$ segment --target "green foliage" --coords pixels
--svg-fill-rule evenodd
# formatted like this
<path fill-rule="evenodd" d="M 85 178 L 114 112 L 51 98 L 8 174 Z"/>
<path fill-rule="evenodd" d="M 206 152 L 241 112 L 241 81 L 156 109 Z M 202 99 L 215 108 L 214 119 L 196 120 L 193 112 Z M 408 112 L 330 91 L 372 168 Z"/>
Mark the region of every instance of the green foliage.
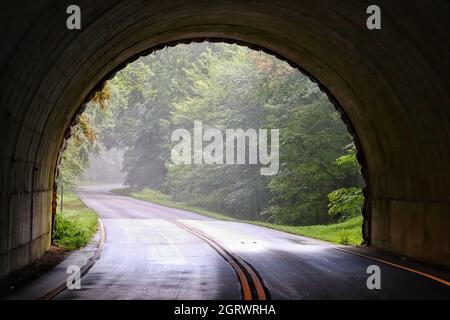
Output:
<path fill-rule="evenodd" d="M 345 147 L 346 153 L 336 160 L 336 164 L 347 172 L 347 177 L 354 178 L 350 180 L 350 184 L 356 185 L 356 187 L 347 187 L 340 188 L 328 194 L 328 198 L 329 202 L 328 207 L 328 214 L 341 221 L 356 216 L 361 215 L 361 210 L 364 202 L 364 198 L 361 187 L 362 181 L 360 174 L 359 175 L 360 166 L 357 160 L 356 153 L 356 149 L 354 144 L 350 144 Z"/>
<path fill-rule="evenodd" d="M 160 188 L 166 179 L 166 164 L 169 154 L 167 147 L 169 141 L 171 128 L 169 122 L 174 103 L 184 96 L 190 87 L 185 76 L 185 68 L 193 63 L 206 49 L 206 45 L 192 46 L 181 45 L 175 47 L 161 50 L 142 58 L 119 73 L 111 82 L 111 100 L 107 107 L 114 113 L 113 121 L 103 130 L 103 142 L 107 149 L 114 147 L 125 149 L 123 169 L 126 174 L 126 183 L 133 187 L 142 188 L 147 187 Z"/>
<path fill-rule="evenodd" d="M 138 190 L 154 189 L 187 205 L 201 207 L 205 210 L 227 214 L 240 219 L 261 220 L 284 225 L 307 225 L 328 224 L 356 215 L 363 195 L 358 190 L 363 184 L 351 137 L 340 117 L 324 93 L 302 73 L 272 56 L 236 45 L 205 43 L 193 45 L 180 45 L 160 50 L 131 64 L 109 82 L 108 91 L 94 100 L 99 104 L 107 98 L 107 109 L 102 113 L 95 112 L 89 118 L 105 149 L 117 148 L 124 151 L 123 170 L 126 176 L 126 183 L 136 189 L 135 196 L 143 196 Z M 171 133 L 178 128 L 193 130 L 193 121 L 202 121 L 205 129 L 212 127 L 220 129 L 280 129 L 280 167 L 277 175 L 269 177 L 260 175 L 260 165 L 172 165 L 170 159 L 170 151 L 174 144 L 170 140 Z M 67 148 L 68 158 L 77 161 L 70 164 L 71 171 L 65 174 L 70 180 L 86 167 L 84 152 L 90 148 L 87 138 L 81 147 Z M 62 168 L 70 165 L 63 162 Z"/>
<path fill-rule="evenodd" d="M 63 185 L 66 190 L 72 188 L 75 183 L 77 177 L 83 173 L 88 164 L 89 154 L 90 145 L 82 146 L 78 145 L 74 140 L 69 140 L 62 156 L 61 162 L 58 168 L 59 170 L 59 174 L 57 179 L 58 185 Z"/>
<path fill-rule="evenodd" d="M 362 240 L 362 216 L 361 215 L 349 219 L 345 221 L 328 225 L 317 225 L 311 226 L 297 227 L 298 232 L 302 235 L 344 245 L 357 245 L 361 244 Z"/>
<path fill-rule="evenodd" d="M 334 191 L 328 194 L 329 203 L 328 208 L 328 212 L 330 215 L 339 217 L 340 220 L 345 219 L 356 216 L 361 215 L 361 210 L 363 203 L 364 199 L 361 188 L 352 187 L 354 188 L 341 188 Z"/>
<path fill-rule="evenodd" d="M 356 156 L 356 149 L 354 144 L 353 143 L 345 147 L 346 153 L 340 157 L 336 160 L 337 165 L 347 168 L 354 168 L 359 169 L 360 167 L 359 163 Z"/>
<path fill-rule="evenodd" d="M 339 218 L 328 215 L 328 194 L 337 189 L 358 185 L 356 180 L 359 173 L 354 167 L 337 164 L 336 159 L 344 156 L 352 140 L 338 114 L 325 95 L 305 76 L 285 63 L 269 55 L 234 45 L 204 43 L 197 45 L 182 45 L 161 50 L 130 65 L 111 82 L 111 102 L 108 107 L 115 113 L 113 124 L 106 133 L 107 144 L 125 149 L 124 169 L 127 184 L 138 189 L 149 188 L 158 189 L 167 194 L 174 194 L 178 200 L 246 219 L 262 219 L 281 224 L 307 225 L 332 222 Z M 221 129 L 230 128 L 280 128 L 280 171 L 275 177 L 268 177 L 259 175 L 260 165 L 172 165 L 169 158 L 172 144 L 169 140 L 170 134 L 176 128 L 192 129 L 195 120 L 203 122 L 204 128 L 212 127 Z"/>
<path fill-rule="evenodd" d="M 305 98 L 303 103 L 282 112 L 287 114 L 287 118 L 277 119 L 277 125 L 282 126 L 280 146 L 280 172 L 271 180 L 269 187 L 271 194 L 271 205 L 262 213 L 268 220 L 281 224 L 308 225 L 331 223 L 330 217 L 327 213 L 327 194 L 339 187 L 346 185 L 347 174 L 336 164 L 336 160 L 342 153 L 342 147 L 350 143 L 351 138 L 335 110 L 324 94 L 317 93 L 312 97 Z"/>
<path fill-rule="evenodd" d="M 73 187 L 77 178 L 88 168 L 90 154 L 98 152 L 100 148 L 97 137 L 99 129 L 94 125 L 102 122 L 97 119 L 103 117 L 99 114 L 106 112 L 106 105 L 110 97 L 110 88 L 107 84 L 102 91 L 97 92 L 92 101 L 88 104 L 88 108 L 86 112 L 79 116 L 79 120 L 78 124 L 71 128 L 72 137 L 68 140 L 62 155 L 61 161 L 58 167 L 59 173 L 57 179 L 58 186 L 64 186 L 66 190 Z"/>
<path fill-rule="evenodd" d="M 246 48 L 235 46 L 224 46 L 219 49 L 207 50 L 202 56 L 201 61 L 186 69 L 186 74 L 193 87 L 190 95 L 174 104 L 171 121 L 173 128 L 192 128 L 193 120 L 201 120 L 204 125 L 217 128 L 281 128 L 281 145 L 282 165 L 281 172 L 273 179 L 259 175 L 259 166 L 220 165 L 210 166 L 169 166 L 166 186 L 171 190 L 176 190 L 177 196 L 186 201 L 246 219 L 258 219 L 265 218 L 278 223 L 289 223 L 298 224 L 322 222 L 328 220 L 326 195 L 339 183 L 324 182 L 324 176 L 330 180 L 334 177 L 327 177 L 327 166 L 335 166 L 335 160 L 340 154 L 342 146 L 352 141 L 333 108 L 324 95 L 304 75 L 275 58 L 260 52 L 253 52 Z M 318 181 L 325 186 L 318 190 L 308 190 L 304 185 L 309 184 L 309 188 Z M 324 163 L 311 163 L 316 159 L 325 157 Z M 304 148 L 298 149 L 299 144 L 304 144 Z M 303 185 L 299 185 L 299 181 L 304 181 Z"/>
<path fill-rule="evenodd" d="M 53 242 L 67 250 L 75 250 L 85 246 L 90 240 L 97 230 L 97 215 L 92 210 L 88 209 L 74 193 L 66 193 L 64 199 L 64 211 L 56 215 L 55 229 L 53 235 Z"/>
<path fill-rule="evenodd" d="M 90 238 L 88 233 L 84 230 L 79 228 L 75 223 L 65 218 L 61 215 L 57 215 L 55 229 L 53 238 L 53 242 L 58 245 L 63 247 L 67 250 L 75 250 L 84 246 L 87 244 Z"/>

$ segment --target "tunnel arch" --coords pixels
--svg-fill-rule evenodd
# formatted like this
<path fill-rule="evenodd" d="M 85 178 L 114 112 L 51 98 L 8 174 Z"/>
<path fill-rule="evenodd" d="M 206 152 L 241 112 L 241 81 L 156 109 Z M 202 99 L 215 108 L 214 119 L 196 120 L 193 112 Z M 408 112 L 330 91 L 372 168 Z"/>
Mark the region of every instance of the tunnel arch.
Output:
<path fill-rule="evenodd" d="M 378 1 L 383 13 L 383 30 L 369 31 L 365 25 L 367 2 L 358 0 L 338 1 L 221 1 L 117 1 L 100 2 L 78 1 L 82 11 L 82 30 L 69 31 L 65 27 L 67 1 L 48 1 L 39 3 L 11 5 L 4 10 L 0 25 L 5 43 L 0 52 L 1 88 L 0 92 L 2 132 L 0 142 L 3 147 L 1 156 L 0 277 L 36 259 L 49 247 L 54 174 L 61 145 L 84 104 L 106 79 L 137 57 L 163 46 L 183 42 L 220 39 L 261 48 L 302 68 L 312 78 L 317 80 L 342 112 L 365 157 L 360 156 L 366 180 L 366 216 L 365 239 L 372 246 L 395 254 L 450 267 L 450 195 L 448 191 L 450 186 L 450 94 L 448 90 L 450 62 L 445 59 L 448 46 L 443 45 L 450 27 L 448 19 L 450 4 L 437 0 L 434 4 Z"/>
<path fill-rule="evenodd" d="M 345 111 L 333 94 L 317 79 L 310 73 L 301 66 L 272 51 L 258 45 L 240 40 L 235 40 L 227 38 L 210 38 L 197 38 L 177 40 L 171 42 L 159 44 L 153 48 L 149 48 L 133 56 L 119 65 L 105 76 L 91 91 L 86 97 L 81 105 L 77 110 L 69 126 L 65 131 L 64 137 L 57 158 L 55 168 L 55 176 L 52 203 L 52 220 L 54 224 L 57 207 L 57 188 L 56 179 L 58 175 L 58 166 L 61 160 L 68 141 L 71 136 L 71 128 L 78 123 L 79 118 L 85 111 L 95 94 L 103 89 L 107 82 L 115 77 L 117 73 L 123 70 L 130 64 L 141 58 L 168 47 L 173 47 L 182 44 L 189 44 L 206 42 L 235 44 L 240 46 L 244 46 L 255 51 L 261 51 L 289 64 L 292 67 L 298 70 L 316 84 L 321 91 L 325 94 L 330 102 L 335 108 L 352 138 L 354 145 L 355 143 L 357 160 L 361 167 L 361 173 L 364 183 L 363 190 L 364 198 L 364 202 L 362 210 L 363 218 L 363 222 L 361 229 L 363 240 L 362 244 L 370 245 L 370 207 L 368 206 L 370 190 L 367 163 L 362 146 L 352 123 Z"/>

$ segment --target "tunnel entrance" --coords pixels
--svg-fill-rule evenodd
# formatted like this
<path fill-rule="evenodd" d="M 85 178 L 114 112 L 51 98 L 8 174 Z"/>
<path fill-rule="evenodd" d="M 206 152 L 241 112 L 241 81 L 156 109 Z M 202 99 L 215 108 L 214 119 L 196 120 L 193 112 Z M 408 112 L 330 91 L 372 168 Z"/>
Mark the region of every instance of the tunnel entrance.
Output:
<path fill-rule="evenodd" d="M 73 137 L 65 143 L 57 173 L 59 202 L 63 203 L 63 190 L 72 190 L 81 174 L 81 184 L 124 182 L 129 189 L 114 190 L 117 193 L 182 208 L 190 208 L 197 212 L 233 219 L 264 222 L 276 229 L 299 226 L 297 233 L 342 244 L 360 244 L 362 240 L 363 179 L 357 159 L 355 144 L 342 118 L 346 119 L 340 108 L 336 109 L 317 85 L 295 68 L 271 55 L 245 47 L 221 42 L 199 42 L 164 48 L 137 60 L 120 71 L 97 92 L 86 111 L 78 117 L 79 123 L 70 129 Z M 65 215 L 78 224 L 78 217 L 64 211 L 61 206 L 62 215 L 58 217 L 62 226 L 66 224 Z M 63 231 L 56 225 L 55 243 L 65 243 Z M 93 152 L 104 151 L 94 157 Z M 84 173 L 90 162 L 91 167 Z"/>
<path fill-rule="evenodd" d="M 1 81 L 2 157 L 0 245 L 1 253 L 0 276 L 5 275 L 36 259 L 48 249 L 50 242 L 54 174 L 61 145 L 81 105 L 91 99 L 105 81 L 112 78 L 115 72 L 148 49 L 199 39 L 231 39 L 260 47 L 300 66 L 327 88 L 333 101 L 338 101 L 348 118 L 365 158 L 360 157 L 367 183 L 364 234 L 368 243 L 375 248 L 429 263 L 448 267 L 450 263 L 449 198 L 449 93 L 445 84 L 450 82 L 448 69 L 446 41 L 450 27 L 448 19 L 449 4 L 440 1 L 439 6 L 422 3 L 410 4 L 406 11 L 401 4 L 383 0 L 377 4 L 385 10 L 382 30 L 368 30 L 366 24 L 366 5 L 360 1 L 352 0 L 342 4 L 332 1 L 298 3 L 287 1 L 255 5 L 238 1 L 217 2 L 180 0 L 176 2 L 136 1 L 125 3 L 81 3 L 84 28 L 72 32 L 65 27 L 65 11 L 69 3 L 58 1 L 32 4 L 22 20 L 2 19 L 2 30 L 11 30 L 0 54 Z M 15 16 L 25 8 L 20 2 L 3 9 L 6 17 Z M 423 20 L 423 12 L 427 12 L 434 18 Z"/>

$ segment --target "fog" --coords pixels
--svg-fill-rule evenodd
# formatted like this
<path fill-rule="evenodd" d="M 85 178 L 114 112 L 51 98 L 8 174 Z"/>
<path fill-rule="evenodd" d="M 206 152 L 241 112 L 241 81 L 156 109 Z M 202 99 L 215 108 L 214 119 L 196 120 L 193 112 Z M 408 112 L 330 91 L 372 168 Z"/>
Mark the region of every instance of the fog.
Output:
<path fill-rule="evenodd" d="M 122 171 L 123 155 L 124 154 L 123 150 L 113 148 L 109 150 L 102 150 L 98 153 L 91 153 L 89 156 L 89 166 L 85 171 L 79 178 L 79 182 L 111 183 L 123 183 L 125 180 L 125 175 Z"/>
<path fill-rule="evenodd" d="M 168 197 L 207 209 L 241 218 L 293 225 L 326 224 L 360 216 L 363 198 L 361 187 L 363 183 L 352 138 L 334 107 L 316 84 L 298 70 L 273 56 L 238 45 L 206 42 L 165 48 L 157 51 L 130 64 L 112 79 L 95 95 L 74 131 L 74 141 L 69 145 L 62 166 L 62 183 L 70 184 L 77 175 L 81 182 L 123 183 L 135 190 L 152 192 L 159 197 Z M 227 135 L 231 132 L 241 134 Z"/>

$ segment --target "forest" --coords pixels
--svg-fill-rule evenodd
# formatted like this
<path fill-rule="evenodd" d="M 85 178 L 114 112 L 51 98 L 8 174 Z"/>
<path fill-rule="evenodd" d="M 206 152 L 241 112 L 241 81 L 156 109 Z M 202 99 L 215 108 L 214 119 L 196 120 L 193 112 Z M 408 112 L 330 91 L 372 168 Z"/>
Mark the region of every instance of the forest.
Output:
<path fill-rule="evenodd" d="M 297 69 L 269 54 L 233 44 L 203 42 L 169 47 L 154 52 L 131 63 L 104 86 L 89 103 L 86 112 L 81 115 L 63 154 L 59 167 L 58 184 L 70 189 L 80 180 L 108 182 L 119 180 L 135 190 L 150 189 L 191 204 L 242 219 L 255 220 L 285 225 L 303 226 L 341 222 L 361 215 L 363 181 L 357 160 L 354 142 L 338 112 L 318 86 Z M 170 134 L 181 127 L 192 131 L 195 121 L 201 121 L 204 127 L 218 129 L 225 133 L 226 129 L 279 129 L 279 169 L 275 175 L 260 175 L 261 163 L 229 164 L 225 162 L 210 164 L 176 164 L 171 161 L 171 150 L 175 147 Z"/>

